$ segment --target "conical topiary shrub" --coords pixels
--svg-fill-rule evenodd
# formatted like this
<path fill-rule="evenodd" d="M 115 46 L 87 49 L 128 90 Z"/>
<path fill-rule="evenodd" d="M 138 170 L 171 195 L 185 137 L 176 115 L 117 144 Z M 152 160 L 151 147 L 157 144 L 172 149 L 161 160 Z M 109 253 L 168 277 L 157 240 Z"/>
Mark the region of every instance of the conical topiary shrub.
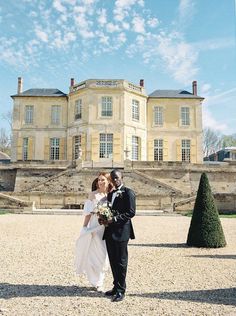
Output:
<path fill-rule="evenodd" d="M 226 243 L 218 212 L 211 190 L 207 175 L 203 173 L 200 180 L 199 186 L 195 203 L 192 217 L 187 240 L 187 245 L 197 247 L 215 248 L 224 247 Z"/>

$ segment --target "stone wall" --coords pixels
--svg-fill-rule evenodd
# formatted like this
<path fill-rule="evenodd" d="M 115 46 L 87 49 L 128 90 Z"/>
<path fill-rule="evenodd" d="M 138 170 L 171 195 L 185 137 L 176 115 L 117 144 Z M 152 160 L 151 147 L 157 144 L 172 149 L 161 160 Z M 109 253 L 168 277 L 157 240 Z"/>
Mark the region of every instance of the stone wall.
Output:
<path fill-rule="evenodd" d="M 15 182 L 16 176 L 16 169 L 8 166 L 0 166 L 0 191 L 14 191 Z"/>
<path fill-rule="evenodd" d="M 181 163 L 150 163 L 132 162 L 132 166 L 127 163 L 123 172 L 125 185 L 134 189 L 137 197 L 137 209 L 156 209 L 173 210 L 174 203 L 180 207 L 175 210 L 192 209 L 194 202 L 194 197 L 197 191 L 200 178 L 202 172 L 206 172 L 218 206 L 220 210 L 236 210 L 236 166 L 227 164 L 211 166 L 202 164 L 196 165 Z M 9 194 L 27 201 L 35 201 L 36 208 L 60 208 L 83 204 L 91 189 L 91 184 L 99 173 L 100 169 L 81 169 L 41 165 L 39 166 L 23 166 L 17 169 L 12 168 L 1 170 L 0 174 L 4 175 L 4 185 L 9 187 L 8 191 L 13 191 L 13 181 L 15 173 L 16 175 L 16 181 L 15 190 Z M 112 169 L 106 169 L 108 173 Z"/>

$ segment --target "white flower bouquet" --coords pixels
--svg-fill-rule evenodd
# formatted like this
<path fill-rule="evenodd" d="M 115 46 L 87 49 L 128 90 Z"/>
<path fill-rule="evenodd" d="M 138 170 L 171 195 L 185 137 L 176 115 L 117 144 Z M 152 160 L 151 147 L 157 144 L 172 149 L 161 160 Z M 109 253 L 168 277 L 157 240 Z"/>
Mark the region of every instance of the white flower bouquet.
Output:
<path fill-rule="evenodd" d="M 99 218 L 100 219 L 104 221 L 108 221 L 108 220 L 112 219 L 113 215 L 111 210 L 109 206 L 108 207 L 107 203 L 101 204 L 99 202 L 96 208 L 97 208 L 97 215 Z"/>

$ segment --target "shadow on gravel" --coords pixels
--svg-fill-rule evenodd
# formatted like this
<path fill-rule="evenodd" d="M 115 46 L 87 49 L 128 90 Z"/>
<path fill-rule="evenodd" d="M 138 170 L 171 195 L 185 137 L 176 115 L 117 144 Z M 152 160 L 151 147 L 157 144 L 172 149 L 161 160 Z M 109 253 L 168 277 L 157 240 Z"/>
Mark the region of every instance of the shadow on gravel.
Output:
<path fill-rule="evenodd" d="M 206 290 L 194 291 L 171 292 L 148 293 L 138 294 L 130 294 L 128 295 L 134 297 L 153 298 L 169 300 L 176 300 L 191 301 L 205 303 L 214 304 L 218 304 L 231 305 L 236 306 L 236 288 L 227 288 L 223 289 Z"/>
<path fill-rule="evenodd" d="M 204 258 L 208 258 L 219 259 L 236 259 L 236 255 L 193 255 L 191 256 L 188 257 Z"/>
<path fill-rule="evenodd" d="M 0 298 L 7 299 L 18 297 L 33 297 L 37 296 L 60 297 L 64 297 L 68 296 L 71 297 L 75 296 L 82 297 L 104 297 L 104 294 L 96 291 L 93 287 L 86 287 L 70 286 L 50 285 L 18 284 L 0 283 Z"/>
<path fill-rule="evenodd" d="M 129 243 L 128 245 L 130 246 L 145 247 L 154 247 L 171 248 L 188 248 L 188 246 L 184 243 L 175 243 L 177 244 L 168 243 L 152 244 L 136 244 L 132 243 L 134 244 Z"/>

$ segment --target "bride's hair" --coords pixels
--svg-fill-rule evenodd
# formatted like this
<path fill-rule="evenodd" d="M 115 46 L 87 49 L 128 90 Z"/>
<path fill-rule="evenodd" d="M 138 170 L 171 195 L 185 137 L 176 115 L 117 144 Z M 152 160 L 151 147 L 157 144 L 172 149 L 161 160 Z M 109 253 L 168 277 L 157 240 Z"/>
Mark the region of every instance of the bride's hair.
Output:
<path fill-rule="evenodd" d="M 94 191 L 98 189 L 98 179 L 100 175 L 104 176 L 108 181 L 108 192 L 110 192 L 113 188 L 113 186 L 111 182 L 111 178 L 109 173 L 105 172 L 100 172 L 98 175 L 98 177 L 94 179 L 93 183 L 92 181 L 92 191 Z"/>

